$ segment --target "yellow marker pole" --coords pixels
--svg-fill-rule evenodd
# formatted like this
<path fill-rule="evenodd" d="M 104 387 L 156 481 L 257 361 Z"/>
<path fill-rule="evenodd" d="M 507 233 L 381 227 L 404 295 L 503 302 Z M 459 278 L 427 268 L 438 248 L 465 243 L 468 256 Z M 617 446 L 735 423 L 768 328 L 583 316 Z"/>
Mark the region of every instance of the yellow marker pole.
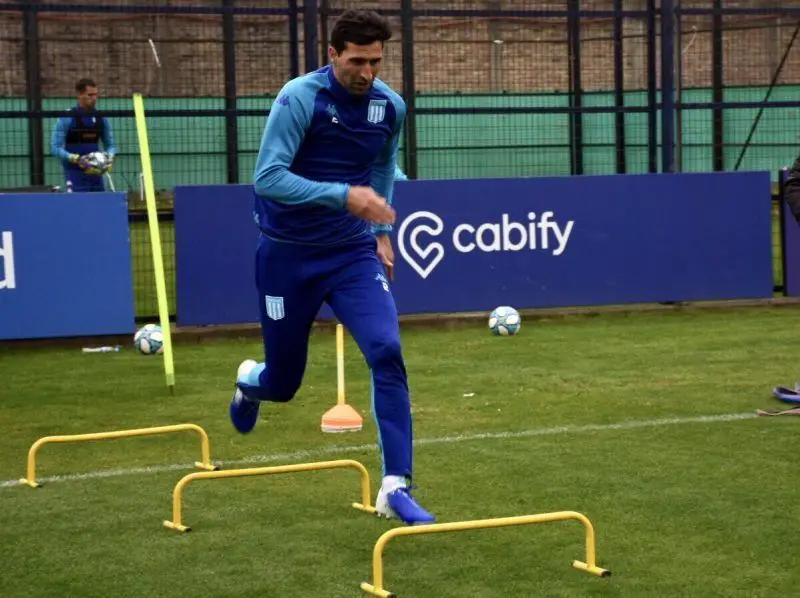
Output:
<path fill-rule="evenodd" d="M 387 543 L 392 539 L 400 536 L 462 531 L 571 520 L 579 521 L 584 526 L 586 562 L 573 560 L 572 567 L 600 577 L 610 577 L 611 572 L 596 565 L 595 536 L 593 525 L 585 515 L 574 511 L 561 511 L 548 513 L 479 520 L 459 521 L 450 523 L 428 524 L 394 528 L 381 535 L 373 548 L 373 583 L 362 582 L 360 588 L 371 595 L 388 598 L 396 595 L 384 587 L 383 553 Z"/>
<path fill-rule="evenodd" d="M 363 418 L 354 408 L 346 403 L 344 357 L 344 326 L 340 323 L 336 323 L 336 354 L 337 376 L 337 401 L 335 405 L 323 414 L 321 421 L 321 431 L 328 433 L 335 433 L 351 431 L 360 431 L 363 426 Z"/>
<path fill-rule="evenodd" d="M 38 452 L 45 444 L 86 442 L 163 434 L 186 431 L 193 431 L 199 435 L 201 442 L 201 461 L 195 462 L 195 467 L 208 471 L 215 471 L 219 468 L 210 461 L 210 444 L 207 432 L 201 427 L 195 424 L 185 423 L 156 427 L 110 431 L 105 432 L 70 435 L 49 436 L 38 439 L 29 449 L 27 461 L 27 477 L 19 480 L 21 484 L 37 489 L 40 485 L 36 480 L 36 458 Z"/>
<path fill-rule="evenodd" d="M 175 377 L 168 306 L 160 234 L 155 196 L 155 187 L 147 131 L 143 99 L 141 94 L 133 94 L 133 100 L 136 126 L 139 144 L 143 179 L 151 241 L 160 323 L 163 334 L 163 349 L 166 383 L 171 394 L 174 394 Z"/>
<path fill-rule="evenodd" d="M 342 324 L 337 323 L 336 328 L 336 346 L 337 368 L 337 405 L 345 405 L 345 383 L 344 360 L 344 332 Z"/>
<path fill-rule="evenodd" d="M 360 462 L 348 459 L 340 460 L 294 464 L 253 468 L 200 472 L 189 474 L 179 480 L 173 490 L 172 520 L 164 521 L 163 525 L 167 528 L 181 532 L 191 531 L 191 527 L 184 525 L 182 521 L 182 511 L 183 497 L 186 486 L 192 481 L 204 479 L 213 479 L 232 478 L 312 471 L 345 468 L 355 469 L 360 473 L 361 483 L 361 503 L 355 502 L 350 505 L 355 509 L 374 514 L 376 508 L 371 504 L 370 479 L 368 471 Z"/>

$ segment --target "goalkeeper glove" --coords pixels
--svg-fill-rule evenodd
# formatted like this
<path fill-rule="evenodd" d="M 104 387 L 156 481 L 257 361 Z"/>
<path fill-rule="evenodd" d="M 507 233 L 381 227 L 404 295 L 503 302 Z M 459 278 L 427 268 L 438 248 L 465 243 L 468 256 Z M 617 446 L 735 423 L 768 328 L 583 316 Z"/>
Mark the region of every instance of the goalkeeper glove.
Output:
<path fill-rule="evenodd" d="M 90 175 L 98 175 L 102 174 L 101 170 L 92 165 L 89 161 L 87 156 L 80 156 L 78 160 L 78 166 L 82 169 L 85 174 Z"/>

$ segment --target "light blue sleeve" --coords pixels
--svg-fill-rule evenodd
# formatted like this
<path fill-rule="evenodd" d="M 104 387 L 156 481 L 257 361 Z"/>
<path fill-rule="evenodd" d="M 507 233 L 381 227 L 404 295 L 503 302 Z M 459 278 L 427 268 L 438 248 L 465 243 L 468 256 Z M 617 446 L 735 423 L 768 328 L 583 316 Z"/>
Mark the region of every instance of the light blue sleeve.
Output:
<path fill-rule="evenodd" d="M 63 160 L 68 161 L 70 157 L 70 153 L 66 151 L 65 146 L 66 137 L 72 118 L 70 117 L 62 117 L 57 120 L 51 136 L 51 154 L 56 157 Z"/>
<path fill-rule="evenodd" d="M 311 74 L 290 81 L 284 86 L 272 106 L 263 134 L 254 174 L 254 189 L 257 194 L 279 202 L 293 205 L 316 204 L 336 208 L 344 208 L 349 190 L 349 185 L 341 183 L 322 182 L 312 181 L 294 174 L 289 169 L 311 123 L 315 98 L 318 87 Z"/>
<path fill-rule="evenodd" d="M 373 166 L 371 182 L 371 187 L 391 205 L 393 201 L 394 182 L 397 171 L 397 156 L 400 138 L 406 114 L 406 108 L 405 103 L 399 95 L 390 91 L 389 96 L 395 108 L 396 116 L 393 136 L 388 140 Z M 394 228 L 390 225 L 373 224 L 372 229 L 375 234 L 388 234 Z M 404 178 L 406 176 L 400 171 Z"/>
<path fill-rule="evenodd" d="M 407 176 L 399 166 L 400 165 L 396 165 L 395 168 L 394 173 L 394 177 L 393 177 L 395 181 L 403 181 L 408 180 Z"/>
<path fill-rule="evenodd" d="M 113 132 L 109 119 L 104 118 L 103 144 L 105 152 L 109 154 L 113 157 L 117 152 L 117 150 L 114 139 Z"/>

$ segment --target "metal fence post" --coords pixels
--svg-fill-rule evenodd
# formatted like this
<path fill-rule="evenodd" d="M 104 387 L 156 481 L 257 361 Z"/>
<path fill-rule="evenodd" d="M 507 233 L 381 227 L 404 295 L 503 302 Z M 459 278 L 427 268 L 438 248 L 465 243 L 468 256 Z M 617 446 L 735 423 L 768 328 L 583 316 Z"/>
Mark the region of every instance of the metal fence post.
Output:
<path fill-rule="evenodd" d="M 24 42 L 24 55 L 26 78 L 26 94 L 28 115 L 28 137 L 30 176 L 30 184 L 34 186 L 40 186 L 45 184 L 44 161 L 43 126 L 41 113 L 42 107 L 42 92 L 40 72 L 40 43 L 38 31 L 38 15 L 36 6 L 25 3 L 22 6 L 22 34 Z"/>
<path fill-rule="evenodd" d="M 581 56 L 580 0 L 568 0 L 568 15 L 567 19 L 569 46 L 570 96 L 570 115 L 569 120 L 570 124 L 571 166 L 571 172 L 574 176 L 583 174 L 583 136 L 582 123 L 583 117 L 582 108 Z"/>
<path fill-rule="evenodd" d="M 674 0 L 661 0 L 661 60 L 662 104 L 662 171 L 666 173 L 675 171 L 675 139 L 674 120 L 675 114 L 674 83 L 675 79 L 674 66 Z"/>
<path fill-rule="evenodd" d="M 298 77 L 300 73 L 299 46 L 300 46 L 299 37 L 299 12 L 297 0 L 288 0 L 289 16 L 288 20 L 289 26 L 289 71 L 288 75 L 290 79 Z"/>
<path fill-rule="evenodd" d="M 657 92 L 656 47 L 656 19 L 657 9 L 655 0 L 648 0 L 647 5 L 647 65 L 648 75 L 647 79 L 648 133 L 648 172 L 653 173 L 658 172 L 657 147 L 658 149 L 657 122 L 658 109 Z"/>
<path fill-rule="evenodd" d="M 309 73 L 319 69 L 319 53 L 318 49 L 319 43 L 318 29 L 319 17 L 319 9 L 317 0 L 304 0 L 304 34 L 305 72 Z"/>
<path fill-rule="evenodd" d="M 713 168 L 716 172 L 725 170 L 724 157 L 724 109 L 719 105 L 724 101 L 723 86 L 723 45 L 722 32 L 723 28 L 722 19 L 722 0 L 714 0 L 714 6 L 715 12 L 712 18 L 712 100 L 717 106 L 712 110 L 713 126 Z"/>
<path fill-rule="evenodd" d="M 231 9 L 234 7 L 234 0 L 223 0 L 223 6 L 225 10 L 222 22 L 225 101 L 226 154 L 227 168 L 227 179 L 229 184 L 236 184 L 239 180 L 239 151 L 237 117 L 236 48 L 235 29 L 235 18 Z"/>
<path fill-rule="evenodd" d="M 616 173 L 621 174 L 626 173 L 626 152 L 624 83 L 624 72 L 623 19 L 621 15 L 623 8 L 622 0 L 614 0 L 613 9 L 616 14 L 613 19 L 614 56 L 614 84 L 615 100 L 614 104 L 617 109 L 615 118 Z"/>
<path fill-rule="evenodd" d="M 330 43 L 328 21 L 330 10 L 329 0 L 320 0 L 319 8 L 320 22 L 320 31 L 321 37 L 319 45 L 320 65 L 328 64 L 329 60 L 327 53 L 328 46 Z"/>
<path fill-rule="evenodd" d="M 416 94 L 415 81 L 414 50 L 414 27 L 413 0 L 401 0 L 402 55 L 403 93 L 406 106 L 406 112 L 404 146 L 405 167 L 407 176 L 411 179 L 418 179 L 417 131 L 416 126 L 416 115 L 415 98 Z"/>
<path fill-rule="evenodd" d="M 681 0 L 676 0 L 675 8 L 676 12 L 675 21 L 675 42 L 674 46 L 675 60 L 675 89 L 676 105 L 675 118 L 676 140 L 676 172 L 683 172 L 683 106 L 683 58 L 682 49 L 683 27 L 681 9 Z"/>

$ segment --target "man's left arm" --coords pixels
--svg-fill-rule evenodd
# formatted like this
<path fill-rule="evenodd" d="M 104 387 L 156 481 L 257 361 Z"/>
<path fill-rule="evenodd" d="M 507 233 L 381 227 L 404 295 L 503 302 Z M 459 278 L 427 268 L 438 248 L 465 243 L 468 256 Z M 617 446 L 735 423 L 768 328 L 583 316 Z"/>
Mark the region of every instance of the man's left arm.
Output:
<path fill-rule="evenodd" d="M 406 114 L 405 102 L 398 96 L 392 100 L 396 113 L 395 124 L 392 137 L 386 143 L 373 166 L 371 182 L 371 187 L 391 205 L 393 201 L 393 194 L 398 152 L 400 137 Z M 392 231 L 392 225 L 373 225 L 372 230 L 378 236 L 386 235 Z"/>
<path fill-rule="evenodd" d="M 113 159 L 117 151 L 112 128 L 110 120 L 104 117 L 104 122 L 102 138 L 104 150 Z"/>
<path fill-rule="evenodd" d="M 384 198 L 390 206 L 393 202 L 393 193 L 397 158 L 400 136 L 404 122 L 406 112 L 404 100 L 397 96 L 391 100 L 395 108 L 396 115 L 393 134 L 384 146 L 373 167 L 371 181 L 371 186 L 376 193 Z M 373 224 L 372 229 L 377 241 L 376 253 L 379 260 L 385 266 L 389 281 L 393 280 L 394 252 L 389 234 L 392 230 L 392 225 Z"/>

